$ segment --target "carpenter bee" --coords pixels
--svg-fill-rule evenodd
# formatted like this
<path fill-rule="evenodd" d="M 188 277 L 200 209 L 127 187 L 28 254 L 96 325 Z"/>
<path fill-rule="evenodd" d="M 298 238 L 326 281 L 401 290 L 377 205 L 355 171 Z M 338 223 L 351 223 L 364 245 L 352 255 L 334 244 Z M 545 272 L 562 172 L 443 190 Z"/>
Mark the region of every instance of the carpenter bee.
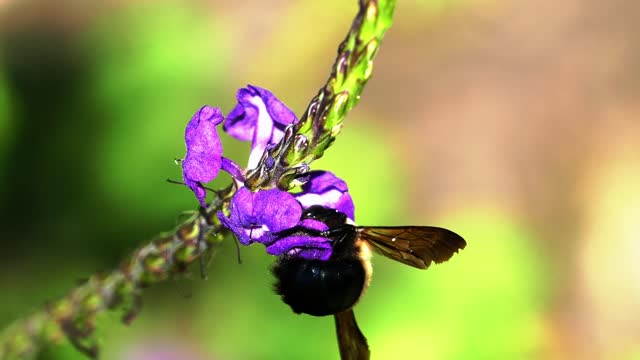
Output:
<path fill-rule="evenodd" d="M 358 327 L 352 308 L 366 290 L 370 282 L 372 270 L 370 259 L 372 250 L 389 258 L 420 269 L 426 269 L 432 262 L 439 263 L 446 261 L 467 245 L 464 239 L 452 231 L 443 228 L 423 226 L 385 227 L 358 227 L 344 214 L 335 210 L 316 205 L 309 208 L 302 214 L 302 219 L 313 219 L 326 224 L 329 230 L 319 231 L 302 228 L 293 229 L 300 235 L 327 237 L 331 242 L 332 254 L 328 260 L 311 260 L 293 255 L 280 256 L 271 270 L 276 278 L 275 291 L 295 313 L 304 313 L 316 316 L 334 315 L 339 346 L 342 359 L 369 359 L 369 351 L 366 339 Z"/>

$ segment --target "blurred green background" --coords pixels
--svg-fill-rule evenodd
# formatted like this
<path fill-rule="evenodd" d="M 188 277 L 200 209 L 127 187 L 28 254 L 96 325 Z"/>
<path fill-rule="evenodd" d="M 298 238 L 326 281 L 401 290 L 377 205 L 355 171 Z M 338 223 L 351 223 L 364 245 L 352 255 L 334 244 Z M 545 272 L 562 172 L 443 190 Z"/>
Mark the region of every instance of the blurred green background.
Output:
<path fill-rule="evenodd" d="M 377 359 L 640 359 L 640 269 L 640 219 L 640 44 L 637 40 L 639 4 L 629 1 L 565 0 L 557 3 L 528 0 L 399 0 L 394 27 L 389 31 L 360 104 L 348 117 L 339 140 L 313 168 L 330 169 L 348 181 L 356 204 L 357 221 L 364 225 L 430 224 L 451 228 L 467 239 L 469 247 L 449 262 L 422 272 L 375 256 L 374 280 L 355 312 Z M 64 294 L 79 280 L 96 271 L 112 269 L 133 248 L 177 223 L 180 213 L 198 206 L 188 189 L 165 183 L 167 176 L 178 180 L 181 171 L 172 160 L 184 155 L 183 130 L 190 117 L 203 104 L 218 106 L 226 113 L 233 107 L 236 90 L 249 83 L 268 88 L 300 115 L 323 82 L 356 9 L 356 0 L 294 1 L 97 1 L 0 0 L 0 327 Z M 205 282 L 196 275 L 151 288 L 144 295 L 144 310 L 129 328 L 118 323 L 116 315 L 106 316 L 98 333 L 106 359 L 338 359 L 332 319 L 294 315 L 272 292 L 268 269 L 272 260 L 259 245 L 242 249 L 243 265 L 237 264 L 233 242 L 227 240 L 215 258 Z M 42 359 L 83 359 L 67 344 L 45 349 Z M 249 147 L 225 137 L 227 155 L 244 164 Z"/>

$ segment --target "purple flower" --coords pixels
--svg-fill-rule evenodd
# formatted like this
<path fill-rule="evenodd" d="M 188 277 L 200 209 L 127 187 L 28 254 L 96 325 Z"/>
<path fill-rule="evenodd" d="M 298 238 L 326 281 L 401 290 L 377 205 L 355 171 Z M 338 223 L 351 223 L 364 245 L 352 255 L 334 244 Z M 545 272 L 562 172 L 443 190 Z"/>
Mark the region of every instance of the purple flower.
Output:
<path fill-rule="evenodd" d="M 183 163 L 183 177 L 186 184 L 195 194 L 201 205 L 206 207 L 206 191 L 203 184 L 214 179 L 221 169 L 230 173 L 238 188 L 229 205 L 229 217 L 218 211 L 219 222 L 234 233 L 241 244 L 248 245 L 254 242 L 266 244 L 268 254 L 296 256 L 311 259 L 328 260 L 332 253 L 332 240 L 321 235 L 322 231 L 328 230 L 328 225 L 313 219 L 301 219 L 303 208 L 319 205 L 345 213 L 348 218 L 354 220 L 354 205 L 345 182 L 330 172 L 322 171 L 310 171 L 300 193 L 293 194 L 277 189 L 251 191 L 244 186 L 244 171 L 232 161 L 222 157 L 222 147 L 215 127 L 225 119 L 219 109 L 205 106 L 196 113 L 188 124 L 185 133 L 187 153 Z M 244 141 L 251 140 L 252 148 L 248 165 L 248 170 L 257 166 L 264 151 L 281 139 L 287 126 L 298 122 L 295 114 L 267 90 L 251 85 L 237 92 L 238 103 L 228 115 L 223 127 L 231 136 Z M 268 168 L 275 166 L 273 159 L 265 164 Z"/>
<path fill-rule="evenodd" d="M 252 140 L 250 156 L 247 169 L 252 169 L 257 166 L 264 151 L 268 145 L 277 142 L 283 137 L 285 126 L 299 122 L 295 114 L 272 94 L 267 90 L 256 86 L 248 85 L 248 87 L 238 90 L 237 97 L 238 103 L 227 116 L 227 120 L 222 128 L 234 138 L 243 141 Z"/>
<path fill-rule="evenodd" d="M 301 230 L 291 235 L 278 239 L 266 248 L 267 253 L 278 256 L 287 255 L 301 257 L 308 259 L 316 259 L 325 261 L 329 259 L 332 253 L 331 240 L 325 237 L 319 236 L 310 236 L 303 231 L 306 229 L 321 231 L 328 230 L 328 226 L 320 221 L 309 219 L 305 219 L 299 224 Z"/>
<path fill-rule="evenodd" d="M 275 240 L 275 233 L 297 226 L 302 214 L 302 210 L 300 205 L 290 193 L 278 189 L 262 190 L 253 192 L 242 186 L 232 198 L 230 205 L 230 216 L 226 217 L 222 212 L 218 212 L 218 216 L 222 224 L 233 232 L 241 244 L 248 245 L 254 242 L 269 244 Z"/>
<path fill-rule="evenodd" d="M 332 173 L 327 171 L 311 171 L 309 179 L 302 187 L 302 192 L 295 195 L 297 200 L 305 209 L 315 205 L 321 205 L 325 207 L 335 209 L 347 215 L 348 219 L 355 220 L 354 215 L 355 210 L 353 200 L 348 192 L 348 188 L 346 182 L 336 176 Z"/>
<path fill-rule="evenodd" d="M 301 219 L 302 209 L 317 205 L 338 210 L 346 214 L 350 219 L 354 219 L 354 205 L 345 182 L 329 172 L 323 171 L 311 171 L 309 175 L 309 181 L 302 186 L 302 192 L 294 195 L 277 189 L 261 190 L 253 193 L 242 186 L 231 200 L 231 213 L 229 218 L 218 212 L 221 223 L 235 233 L 240 243 L 246 246 L 256 241 L 267 245 L 267 253 L 278 256 L 286 255 L 301 257 L 308 259 L 328 260 L 332 253 L 332 239 L 320 236 L 320 232 L 328 230 L 328 226 L 322 222 L 312 219 Z"/>
<path fill-rule="evenodd" d="M 195 194 L 202 207 L 206 207 L 205 197 L 207 192 L 201 183 L 206 183 L 214 179 L 220 170 L 222 159 L 222 147 L 219 136 L 215 127 L 225 119 L 218 108 L 213 108 L 209 106 L 204 106 L 196 112 L 188 124 L 185 131 L 186 155 L 182 163 L 184 182 Z"/>

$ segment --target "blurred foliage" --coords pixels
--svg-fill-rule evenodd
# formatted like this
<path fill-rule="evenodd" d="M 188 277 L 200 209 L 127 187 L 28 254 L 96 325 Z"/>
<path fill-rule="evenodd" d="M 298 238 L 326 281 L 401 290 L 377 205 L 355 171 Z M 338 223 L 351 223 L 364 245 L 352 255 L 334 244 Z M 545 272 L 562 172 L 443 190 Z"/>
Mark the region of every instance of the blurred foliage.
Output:
<path fill-rule="evenodd" d="M 108 14 L 98 21 L 95 29 L 85 40 L 85 46 L 90 47 L 93 55 L 92 67 L 95 71 L 96 111 L 110 120 L 105 127 L 98 142 L 95 165 L 97 184 L 104 192 L 106 201 L 117 207 L 126 202 L 131 210 L 144 211 L 149 209 L 162 210 L 173 210 L 192 206 L 181 191 L 168 191 L 164 179 L 168 177 L 180 178 L 180 169 L 172 160 L 185 154 L 181 135 L 184 131 L 184 125 L 201 105 L 221 100 L 217 94 L 225 87 L 224 72 L 228 56 L 225 45 L 228 41 L 214 15 L 198 16 L 198 9 L 174 1 L 157 4 L 147 3 L 133 5 Z M 230 98 L 233 91 L 227 91 L 226 98 Z M 158 202 L 159 193 L 165 198 Z"/>
<path fill-rule="evenodd" d="M 6 160 L 6 153 L 7 149 L 10 145 L 11 139 L 11 111 L 10 104 L 11 106 L 9 95 L 10 95 L 7 82 L 4 76 L 3 65 L 0 61 L 0 169 L 4 167 L 4 163 Z M 6 174 L 0 173 L 0 187 L 4 187 L 4 185 Z M 3 200 L 1 196 L 3 192 L 0 192 L 0 202 Z"/>
<path fill-rule="evenodd" d="M 10 119 L 10 104 L 8 84 L 7 83 L 3 73 L 0 72 L 1 77 L 0 78 L 0 144 L 3 155 L 6 150 L 5 148 L 9 145 L 8 142 L 10 139 Z"/>
<path fill-rule="evenodd" d="M 331 4 L 331 11 L 326 11 L 328 3 L 313 1 L 292 2 L 283 13 L 277 14 L 279 20 L 266 42 L 252 44 L 252 51 L 263 60 L 259 62 L 247 62 L 245 70 L 250 78 L 268 84 L 278 84 L 287 81 L 286 88 L 293 90 L 298 86 L 311 83 L 314 92 L 309 94 L 292 91 L 292 97 L 302 105 L 297 111 L 299 115 L 320 86 L 324 83 L 329 74 L 329 68 L 334 60 L 337 47 L 344 37 L 357 8 L 357 1 L 344 1 Z M 326 71 L 310 71 L 309 64 L 317 64 L 323 67 Z M 295 57 L 283 58 L 273 54 L 295 54 Z M 313 29 L 313 38 L 309 38 L 309 32 L 297 29 Z M 312 21 L 307 17 L 300 14 L 313 14 Z M 311 40 L 315 43 L 313 47 L 307 46 Z M 307 73 L 311 78 L 298 76 Z M 333 26 L 321 26 L 329 23 Z M 263 71 L 266 67 L 270 71 Z"/>
<path fill-rule="evenodd" d="M 547 276 L 540 253 L 535 247 L 535 239 L 509 216 L 493 209 L 465 209 L 438 220 L 437 224 L 454 224 L 457 232 L 470 241 L 467 248 L 445 265 L 432 267 L 425 273 L 401 266 L 385 259 L 376 258 L 376 274 L 385 273 L 384 283 L 374 283 L 359 309 L 362 325 L 371 324 L 370 336 L 372 344 L 377 344 L 376 357 L 382 359 L 395 358 L 480 359 L 505 359 L 526 358 L 539 353 L 543 346 L 543 334 L 538 320 L 551 284 L 545 283 Z M 396 345 L 401 343 L 421 345 L 418 347 Z M 393 311 L 388 309 L 407 309 L 403 311 Z M 426 220 L 422 223 L 434 223 Z"/>
<path fill-rule="evenodd" d="M 233 32 L 219 27 L 215 12 L 204 14 L 195 7 L 181 6 L 176 1 L 157 4 L 136 4 L 103 14 L 81 38 L 81 51 L 89 55 L 87 88 L 91 111 L 84 121 L 97 122 L 98 131 L 94 131 L 92 157 L 86 163 L 94 180 L 92 186 L 103 207 L 115 209 L 132 224 L 194 207 L 188 192 L 165 185 L 164 178 L 180 176 L 172 159 L 183 155 L 182 131 L 192 112 L 205 103 L 229 109 L 233 99 L 225 70 L 231 60 L 228 47 Z M 520 357 L 538 347 L 534 318 L 539 308 L 542 294 L 540 264 L 524 232 L 503 216 L 474 212 L 447 222 L 471 241 L 471 247 L 444 268 L 421 272 L 377 257 L 373 284 L 356 311 L 373 349 L 374 358 L 385 358 L 421 356 L 437 358 Z M 267 357 L 328 359 L 337 357 L 333 319 L 294 315 L 271 291 L 270 260 L 258 246 L 243 250 L 243 266 L 236 265 L 232 245 L 227 243 L 212 265 L 209 282 L 189 282 L 185 285 L 169 284 L 150 290 L 145 297 L 146 312 L 128 329 L 109 318 L 100 327 L 106 358 L 126 358 L 126 350 L 147 339 L 166 337 L 187 343 L 195 338 L 205 352 L 220 358 L 258 359 Z M 347 181 L 357 205 L 357 218 L 365 224 L 399 224 L 403 221 L 409 181 L 401 162 L 388 148 L 393 146 L 382 131 L 368 126 L 365 118 L 351 122 L 326 156 L 314 164 L 314 169 L 330 169 Z M 305 46 L 305 37 L 293 35 L 301 20 L 294 5 L 271 41 L 289 48 L 280 52 L 287 53 Z M 44 299 L 68 287 L 69 279 L 78 273 L 77 264 L 60 267 L 61 273 L 36 290 L 25 293 L 31 298 Z M 45 352 L 44 358 L 82 359 L 69 345 L 52 347 Z M 21 311 L 21 295 L 5 298 L 3 318 Z M 326 27 L 325 46 L 331 47 L 343 33 L 345 26 Z M 225 151 L 231 154 L 246 154 L 245 145 L 232 145 L 227 137 Z M 319 3 L 301 3 L 328 17 L 321 22 L 332 21 Z M 118 243 L 144 240 L 129 236 L 109 240 Z M 427 344 L 422 353 L 400 344 Z M 2 283 L 17 289 L 15 274 Z M 340 3 L 336 10 L 345 13 L 353 4 Z M 281 68 L 274 62 L 272 75 L 276 81 Z M 278 59 L 265 53 L 267 63 Z M 238 345 L 255 338 L 250 346 Z M 366 148 L 366 157 L 356 153 Z M 190 293 L 187 300 L 180 294 L 184 292 Z"/>
<path fill-rule="evenodd" d="M 399 225 L 407 222 L 449 227 L 468 239 L 468 247 L 448 263 L 421 272 L 374 255 L 374 275 L 371 287 L 355 310 L 360 324 L 369 339 L 374 359 L 405 358 L 460 359 L 583 358 L 638 358 L 637 325 L 632 313 L 638 304 L 637 272 L 638 137 L 636 100 L 620 105 L 616 76 L 631 81 L 630 64 L 602 62 L 615 80 L 600 80 L 599 62 L 622 58 L 624 46 L 608 48 L 602 39 L 622 39 L 631 44 L 632 33 L 618 17 L 606 18 L 594 2 L 553 7 L 536 19 L 525 2 L 511 7 L 513 2 L 449 0 L 399 2 L 396 22 L 383 47 L 372 80 L 335 144 L 312 168 L 332 170 L 347 181 L 356 204 L 357 222 L 366 225 Z M 70 11 L 39 15 L 54 21 L 26 21 L 39 7 L 25 7 L 24 21 L 0 34 L 0 240 L 5 250 L 0 255 L 0 324 L 7 323 L 63 293 L 85 275 L 115 266 L 122 256 L 157 233 L 172 227 L 183 210 L 193 210 L 198 204 L 187 189 L 165 183 L 166 178 L 180 179 L 180 169 L 172 160 L 184 155 L 183 130 L 191 115 L 203 104 L 218 106 L 226 113 L 233 107 L 235 90 L 248 82 L 271 89 L 299 115 L 323 81 L 356 7 L 355 1 L 251 3 L 173 1 L 126 2 L 86 14 Z M 271 291 L 270 259 L 259 245 L 241 249 L 243 265 L 237 264 L 234 242 L 226 241 L 214 259 L 206 282 L 193 275 L 149 289 L 143 298 L 145 309 L 129 328 L 121 325 L 116 315 L 104 317 L 99 334 L 106 359 L 140 359 L 132 354 L 162 345 L 188 351 L 191 359 L 338 358 L 332 319 L 295 315 Z M 223 135 L 226 156 L 244 165 L 249 146 Z M 69 344 L 47 348 L 42 359 L 84 359 Z M 606 26 L 594 27 L 569 16 L 593 12 Z M 614 98 L 623 121 L 609 116 Z M 505 12 L 498 20 L 482 16 L 497 9 Z M 230 180 L 224 176 L 211 185 L 216 188 Z M 621 26 L 621 33 L 595 33 Z"/>
<path fill-rule="evenodd" d="M 356 205 L 356 220 L 361 224 L 397 224 L 402 222 L 402 213 L 396 210 L 402 208 L 403 201 L 406 197 L 404 189 L 408 186 L 408 180 L 404 174 L 405 170 L 400 165 L 400 161 L 388 149 L 392 145 L 381 130 L 365 126 L 358 122 L 358 117 L 352 117 L 353 123 L 342 131 L 340 137 L 325 154 L 322 158 L 312 164 L 312 169 L 328 169 L 346 181 L 349 187 L 349 191 Z M 367 157 L 344 155 L 352 153 L 354 149 L 367 149 Z"/>

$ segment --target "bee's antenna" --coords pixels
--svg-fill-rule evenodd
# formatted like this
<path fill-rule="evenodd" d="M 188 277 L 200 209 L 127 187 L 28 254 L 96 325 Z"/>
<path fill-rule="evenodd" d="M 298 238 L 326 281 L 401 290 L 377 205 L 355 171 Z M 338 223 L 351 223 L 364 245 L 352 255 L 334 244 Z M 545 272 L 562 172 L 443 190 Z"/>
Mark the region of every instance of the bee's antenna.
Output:
<path fill-rule="evenodd" d="M 186 186 L 186 183 L 168 178 L 165 180 L 169 183 L 173 184 Z M 215 193 L 218 194 L 220 191 L 207 187 L 202 187 L 205 189 Z"/>
<path fill-rule="evenodd" d="M 179 185 L 187 185 L 183 182 L 179 181 L 168 178 L 165 180 L 169 183 Z"/>

